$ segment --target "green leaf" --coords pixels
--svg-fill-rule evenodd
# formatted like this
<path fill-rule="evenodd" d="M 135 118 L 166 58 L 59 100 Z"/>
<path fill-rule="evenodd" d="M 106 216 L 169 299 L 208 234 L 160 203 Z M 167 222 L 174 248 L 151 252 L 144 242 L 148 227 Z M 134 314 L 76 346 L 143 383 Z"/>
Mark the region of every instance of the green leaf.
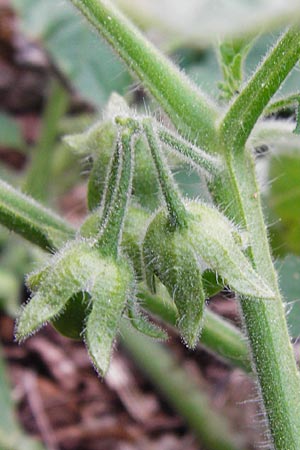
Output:
<path fill-rule="evenodd" d="M 300 335 L 300 257 L 292 255 L 288 255 L 282 260 L 278 260 L 276 263 L 279 273 L 280 286 L 284 298 L 287 303 L 287 319 L 291 336 L 297 339 Z"/>
<path fill-rule="evenodd" d="M 243 62 L 250 47 L 250 38 L 245 38 L 243 39 L 230 39 L 223 41 L 219 47 L 220 60 L 224 81 L 219 86 L 222 91 L 220 97 L 224 99 L 229 100 L 239 92 L 243 79 Z"/>
<path fill-rule="evenodd" d="M 30 36 L 42 42 L 62 71 L 71 79 L 78 90 L 93 103 L 97 105 L 103 105 L 107 100 L 111 91 L 116 90 L 123 94 L 131 81 L 128 72 L 124 70 L 124 67 L 112 53 L 105 44 L 100 43 L 88 26 L 80 19 L 71 6 L 66 3 L 63 4 L 58 0 L 13 0 L 23 19 L 23 27 Z"/>

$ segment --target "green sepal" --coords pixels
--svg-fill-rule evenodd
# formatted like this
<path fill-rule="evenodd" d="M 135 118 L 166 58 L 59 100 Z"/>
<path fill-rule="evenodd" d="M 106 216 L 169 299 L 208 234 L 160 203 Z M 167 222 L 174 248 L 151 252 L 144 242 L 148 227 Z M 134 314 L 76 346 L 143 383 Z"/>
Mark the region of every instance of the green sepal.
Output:
<path fill-rule="evenodd" d="M 23 309 L 17 323 L 17 337 L 20 341 L 37 330 L 45 323 L 57 317 L 62 313 L 69 299 L 75 294 L 81 291 L 88 292 L 89 286 L 89 280 L 94 276 L 101 262 L 97 253 L 87 241 L 80 241 L 76 240 L 70 242 L 52 257 L 48 265 L 39 272 L 35 272 L 27 277 L 27 283 L 33 290 L 33 295 L 30 301 Z"/>
<path fill-rule="evenodd" d="M 122 259 L 115 260 L 109 257 L 102 257 L 97 249 L 93 240 L 77 239 L 69 243 L 59 252 L 52 257 L 47 266 L 40 271 L 28 277 L 27 283 L 34 291 L 31 299 L 23 309 L 17 323 L 16 334 L 18 340 L 22 340 L 39 329 L 43 325 L 50 321 L 63 334 L 69 337 L 77 339 L 81 338 L 86 341 L 88 351 L 95 366 L 100 374 L 104 375 L 108 367 L 113 345 L 118 329 L 118 325 L 127 303 L 127 299 L 134 295 L 134 277 L 132 269 L 126 261 Z"/>
<path fill-rule="evenodd" d="M 89 210 L 91 211 L 98 207 L 101 202 L 105 187 L 105 183 L 106 175 L 117 137 L 117 126 L 110 120 L 104 123 L 102 120 L 97 122 L 90 128 L 86 131 L 80 134 L 65 136 L 64 141 L 77 153 L 91 156 L 93 161 L 93 166 L 90 175 L 88 185 L 88 192 L 87 197 Z"/>
<path fill-rule="evenodd" d="M 202 277 L 202 270 L 199 265 L 197 256 L 192 247 L 188 243 L 188 237 L 185 229 L 170 230 L 168 217 L 165 211 L 161 211 L 155 217 L 148 227 L 143 246 L 143 255 L 146 269 L 149 274 L 154 273 L 166 287 L 170 295 L 173 299 L 177 308 L 179 317 L 178 326 L 184 340 L 191 349 L 196 346 L 202 329 L 206 295 L 203 288 Z"/>
<path fill-rule="evenodd" d="M 112 93 L 103 112 L 103 118 L 99 120 L 82 133 L 67 135 L 64 137 L 64 141 L 77 153 L 85 156 L 90 155 L 96 157 L 103 151 L 110 147 L 112 141 L 115 137 L 115 133 L 116 127 L 113 120 L 116 115 L 123 114 L 128 114 L 130 110 L 125 100 L 121 96 L 116 93 Z"/>
<path fill-rule="evenodd" d="M 187 206 L 188 210 L 193 214 L 189 224 L 189 242 L 208 267 L 216 271 L 219 276 L 224 280 L 224 284 L 228 284 L 231 288 L 241 295 L 257 298 L 272 299 L 276 296 L 260 275 L 255 271 L 237 243 L 237 237 L 238 230 L 228 219 L 215 208 L 202 203 L 190 202 Z M 244 240 L 241 238 L 241 245 Z"/>
<path fill-rule="evenodd" d="M 137 202 L 138 202 L 150 211 L 153 211 L 160 205 L 159 185 L 154 165 L 146 143 L 143 137 L 138 137 L 135 142 L 135 168 L 133 180 L 133 195 Z"/>
<path fill-rule="evenodd" d="M 103 377 L 108 370 L 114 343 L 118 331 L 121 318 L 127 302 L 134 294 L 134 278 L 133 273 L 130 267 L 124 260 L 116 262 L 111 262 L 107 272 L 103 277 L 95 279 L 94 285 L 91 290 L 91 295 L 93 300 L 91 311 L 87 319 L 86 328 L 84 335 L 87 348 L 92 361 L 98 373 Z"/>
<path fill-rule="evenodd" d="M 90 175 L 88 185 L 88 205 L 90 212 L 100 205 L 105 188 L 105 183 L 107 171 L 116 142 L 117 136 L 117 127 L 114 121 L 115 115 L 122 113 L 129 114 L 129 108 L 124 99 L 114 92 L 110 97 L 103 114 L 103 119 L 99 120 L 86 131 L 82 133 L 66 136 L 64 137 L 64 141 L 75 151 L 80 154 L 92 156 L 93 162 L 93 166 Z"/>
<path fill-rule="evenodd" d="M 190 214 L 187 228 L 174 230 L 170 230 L 168 226 L 168 214 L 164 211 L 158 212 L 148 227 L 143 245 L 143 256 L 147 273 L 154 273 L 166 287 L 176 306 L 179 314 L 179 321 L 178 325 L 185 341 L 191 347 L 195 346 L 199 337 L 203 322 L 203 315 L 205 304 L 205 297 L 213 292 L 205 292 L 203 283 L 202 274 L 209 269 L 216 272 L 216 285 L 228 285 L 241 295 L 257 298 L 272 299 L 275 295 L 263 279 L 255 271 L 237 243 L 236 235 L 238 231 L 231 222 L 216 209 L 204 204 L 191 202 L 186 205 L 187 210 Z"/>
<path fill-rule="evenodd" d="M 160 143 L 158 139 L 157 132 L 154 127 L 150 118 L 145 118 L 142 123 L 143 131 L 145 134 L 156 169 L 159 182 L 164 200 L 169 213 L 169 226 L 172 228 L 182 228 L 186 227 L 186 210 L 178 189 L 174 181 L 170 170 L 163 155 Z"/>
<path fill-rule="evenodd" d="M 122 236 L 121 247 L 122 251 L 131 262 L 134 269 L 136 278 L 140 280 L 144 276 L 142 268 L 141 244 L 146 226 L 150 216 L 142 207 L 132 205 L 127 209 Z M 101 218 L 98 210 L 96 210 L 87 217 L 80 229 L 80 235 L 84 238 L 92 238 L 97 236 L 101 221 Z"/>
<path fill-rule="evenodd" d="M 27 275 L 25 279 L 27 288 L 32 292 L 36 292 L 47 277 L 50 270 L 50 265 L 48 262 L 44 267 Z"/>
<path fill-rule="evenodd" d="M 96 210 L 88 215 L 82 224 L 80 228 L 80 235 L 81 237 L 89 239 L 89 238 L 96 237 L 99 231 L 99 227 L 101 222 L 101 218 L 100 214 L 98 210 Z"/>
<path fill-rule="evenodd" d="M 112 159 L 111 167 L 107 177 L 107 183 L 106 190 L 101 207 L 101 222 L 97 240 L 97 244 L 102 254 L 114 255 L 117 258 L 122 237 L 122 231 L 127 211 L 132 190 L 132 183 L 134 164 L 134 153 L 132 147 L 132 142 L 134 130 L 128 127 L 121 130 Z"/>
<path fill-rule="evenodd" d="M 154 323 L 150 321 L 146 315 L 141 311 L 137 304 L 137 300 L 128 301 L 127 310 L 128 317 L 132 326 L 138 331 L 145 335 L 155 339 L 164 340 L 168 339 L 168 335 L 164 330 Z"/>

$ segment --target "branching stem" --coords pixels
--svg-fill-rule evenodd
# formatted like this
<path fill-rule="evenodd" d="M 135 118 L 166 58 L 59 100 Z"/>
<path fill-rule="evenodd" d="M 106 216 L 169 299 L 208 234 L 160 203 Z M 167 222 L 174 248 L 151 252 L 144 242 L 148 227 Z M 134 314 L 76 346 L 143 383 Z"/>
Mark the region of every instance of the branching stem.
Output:
<path fill-rule="evenodd" d="M 147 42 L 137 28 L 125 18 L 110 0 L 101 1 L 95 0 L 70 0 L 80 10 L 87 19 L 106 40 L 126 63 L 129 70 L 135 74 L 156 99 L 182 134 L 189 137 L 192 141 L 197 140 L 197 145 L 206 150 L 217 150 L 216 142 L 215 121 L 217 117 L 217 109 L 183 74 L 148 41 Z"/>

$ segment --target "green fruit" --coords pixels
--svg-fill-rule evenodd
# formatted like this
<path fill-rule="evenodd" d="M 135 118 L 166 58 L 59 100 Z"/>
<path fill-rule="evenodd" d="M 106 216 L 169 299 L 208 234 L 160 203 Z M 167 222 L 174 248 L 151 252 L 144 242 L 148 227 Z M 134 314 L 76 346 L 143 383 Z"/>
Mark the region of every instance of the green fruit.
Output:
<path fill-rule="evenodd" d="M 86 324 L 86 319 L 91 310 L 91 305 L 90 296 L 86 293 L 80 292 L 71 297 L 71 298 L 67 303 L 62 313 L 55 319 L 50 322 L 56 330 L 61 334 L 69 338 L 78 340 L 82 340 Z"/>

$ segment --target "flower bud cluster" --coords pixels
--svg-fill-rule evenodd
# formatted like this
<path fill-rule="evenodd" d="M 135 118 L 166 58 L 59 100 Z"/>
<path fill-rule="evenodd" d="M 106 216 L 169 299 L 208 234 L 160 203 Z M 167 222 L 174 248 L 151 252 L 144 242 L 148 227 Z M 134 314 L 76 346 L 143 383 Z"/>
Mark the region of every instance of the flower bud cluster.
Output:
<path fill-rule="evenodd" d="M 93 363 L 100 374 L 104 375 L 108 368 L 114 341 L 123 318 L 140 332 L 159 339 L 166 339 L 166 333 L 145 315 L 136 296 L 136 281 L 145 281 L 154 288 L 153 280 L 158 280 L 164 285 L 174 302 L 178 315 L 178 327 L 185 342 L 191 348 L 195 347 L 200 337 L 204 319 L 206 299 L 210 293 L 227 285 L 243 296 L 272 299 L 274 295 L 262 278 L 256 272 L 245 255 L 240 232 L 225 216 L 212 206 L 199 202 L 184 202 L 163 154 L 162 144 L 173 145 L 177 152 L 181 152 L 185 160 L 190 157 L 194 165 L 202 166 L 209 177 L 219 173 L 221 161 L 213 158 L 182 139 L 161 129 L 149 118 L 132 116 L 128 106 L 114 95 L 107 108 L 105 120 L 82 135 L 68 137 L 68 142 L 82 152 L 92 153 L 94 162 L 88 185 L 88 204 L 91 212 L 81 227 L 76 238 L 67 242 L 49 261 L 44 268 L 28 276 L 27 283 L 32 293 L 31 300 L 23 309 L 17 324 L 17 337 L 22 340 L 48 322 L 63 334 L 71 338 L 84 340 Z M 149 219 L 149 211 L 153 206 L 151 194 L 158 198 L 159 186 L 164 206 Z"/>

